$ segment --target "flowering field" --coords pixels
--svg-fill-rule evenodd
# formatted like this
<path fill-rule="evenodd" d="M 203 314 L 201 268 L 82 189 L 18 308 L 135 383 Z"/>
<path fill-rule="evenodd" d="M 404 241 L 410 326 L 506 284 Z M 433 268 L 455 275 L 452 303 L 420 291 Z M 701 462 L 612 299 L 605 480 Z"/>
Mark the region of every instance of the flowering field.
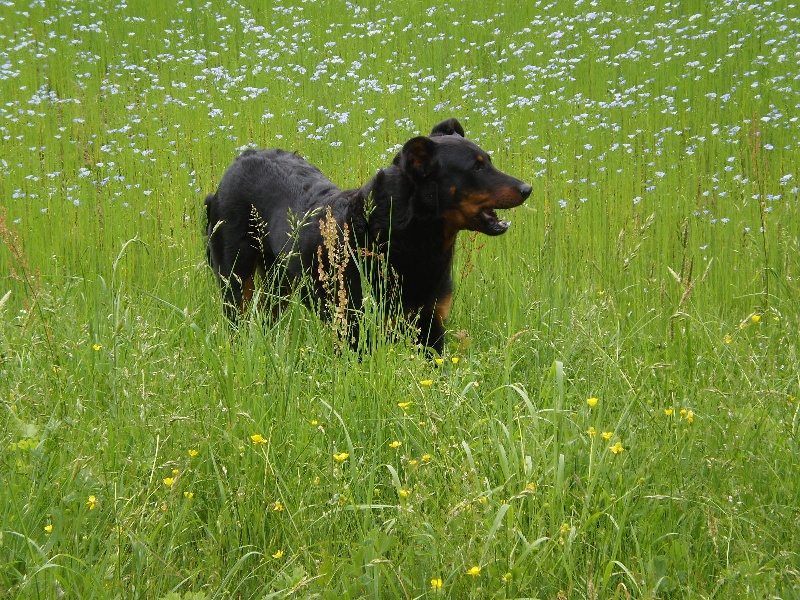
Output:
<path fill-rule="evenodd" d="M 800 172 L 800 12 L 795 2 L 454 2 L 166 2 L 0 0 L 0 598 L 128 598 L 184 600 L 235 598 L 800 598 Z M 203 200 L 236 154 L 247 147 L 281 147 L 300 152 L 345 188 L 357 186 L 390 161 L 403 142 L 453 115 L 505 171 L 533 184 L 533 193 L 502 238 L 460 236 L 455 274 L 457 287 L 446 353 L 431 362 L 403 334 L 379 340 L 370 354 L 337 353 L 329 327 L 294 300 L 276 321 L 255 312 L 235 334 L 222 319 L 220 293 L 205 262 Z"/>

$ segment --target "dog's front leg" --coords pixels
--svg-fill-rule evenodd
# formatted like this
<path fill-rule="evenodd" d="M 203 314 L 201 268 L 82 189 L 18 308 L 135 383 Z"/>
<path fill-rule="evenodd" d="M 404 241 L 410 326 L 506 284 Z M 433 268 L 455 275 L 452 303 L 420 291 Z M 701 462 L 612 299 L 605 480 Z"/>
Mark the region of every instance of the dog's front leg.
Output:
<path fill-rule="evenodd" d="M 418 342 L 427 348 L 431 348 L 436 351 L 441 356 L 444 350 L 445 330 L 444 324 L 439 314 L 435 309 L 425 308 L 420 312 L 418 323 L 419 333 Z"/>

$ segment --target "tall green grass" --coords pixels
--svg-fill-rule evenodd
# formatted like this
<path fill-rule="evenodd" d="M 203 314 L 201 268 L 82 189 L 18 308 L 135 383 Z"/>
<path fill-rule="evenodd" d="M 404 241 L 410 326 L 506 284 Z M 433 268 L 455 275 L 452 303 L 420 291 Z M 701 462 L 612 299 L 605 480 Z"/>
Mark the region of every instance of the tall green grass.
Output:
<path fill-rule="evenodd" d="M 800 598 L 800 515 L 799 306 L 797 17 L 792 5 L 616 3 L 612 6 L 341 3 L 121 3 L 99 2 L 0 6 L 0 403 L 0 597 L 17 598 L 487 598 Z M 400 144 L 453 115 L 504 170 L 533 184 L 532 199 L 508 215 L 514 226 L 500 239 L 461 235 L 455 272 L 457 287 L 447 351 L 438 365 L 413 348 L 410 335 L 373 336 L 375 348 L 361 356 L 338 350 L 330 328 L 294 298 L 276 321 L 254 311 L 235 333 L 223 321 L 219 291 L 205 262 L 202 200 L 237 153 L 247 146 L 279 146 L 300 152 L 345 188 L 358 185 L 390 161 Z M 368 310 L 363 326 L 378 331 L 384 324 Z"/>

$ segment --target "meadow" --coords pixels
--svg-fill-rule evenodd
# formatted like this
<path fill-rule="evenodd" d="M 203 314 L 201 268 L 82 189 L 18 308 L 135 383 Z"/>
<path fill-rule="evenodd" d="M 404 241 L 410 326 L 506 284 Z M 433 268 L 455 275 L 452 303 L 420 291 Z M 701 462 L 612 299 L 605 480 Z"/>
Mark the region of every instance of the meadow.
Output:
<path fill-rule="evenodd" d="M 133 598 L 167 600 L 299 598 L 659 598 L 800 598 L 800 122 L 800 10 L 795 2 L 447 2 L 318 1 L 276 2 L 62 0 L 57 2 L 1 0 L 0 22 L 0 598 Z M 299 152 L 343 187 L 356 187 L 390 161 L 403 142 L 453 115 L 505 171 L 535 188 L 526 204 L 504 215 L 514 223 L 501 238 L 460 235 L 454 275 L 457 284 L 446 352 L 436 364 L 402 331 L 377 339 L 370 352 L 339 351 L 330 327 L 294 299 L 275 321 L 254 309 L 236 332 L 223 319 L 220 292 L 206 263 L 203 201 L 236 154 L 249 147 L 280 147 Z M 381 320 L 366 309 L 363 326 L 381 329 Z"/>

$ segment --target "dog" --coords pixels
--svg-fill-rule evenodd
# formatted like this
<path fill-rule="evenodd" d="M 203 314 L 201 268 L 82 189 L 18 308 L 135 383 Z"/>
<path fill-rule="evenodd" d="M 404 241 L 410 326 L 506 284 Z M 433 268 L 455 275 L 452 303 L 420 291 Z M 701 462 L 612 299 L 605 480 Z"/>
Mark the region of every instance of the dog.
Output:
<path fill-rule="evenodd" d="M 285 296 L 302 280 L 307 281 L 305 301 L 327 315 L 332 315 L 346 327 L 344 334 L 355 348 L 359 342 L 354 312 L 363 308 L 362 278 L 364 274 L 389 313 L 393 302 L 407 318 L 416 319 L 419 343 L 443 355 L 446 323 L 450 311 L 453 288 L 451 272 L 457 232 L 467 230 L 495 236 L 505 233 L 511 224 L 497 216 L 496 210 L 518 207 L 530 196 L 532 186 L 495 168 L 487 152 L 467 139 L 459 121 L 453 117 L 434 126 L 429 136 L 418 136 L 407 141 L 389 166 L 382 169 L 359 189 L 341 190 L 316 167 L 294 153 L 278 149 L 246 150 L 226 169 L 216 192 L 206 196 L 208 259 L 222 287 L 226 315 L 234 323 L 254 297 L 256 275 L 274 283 L 279 296 Z"/>

